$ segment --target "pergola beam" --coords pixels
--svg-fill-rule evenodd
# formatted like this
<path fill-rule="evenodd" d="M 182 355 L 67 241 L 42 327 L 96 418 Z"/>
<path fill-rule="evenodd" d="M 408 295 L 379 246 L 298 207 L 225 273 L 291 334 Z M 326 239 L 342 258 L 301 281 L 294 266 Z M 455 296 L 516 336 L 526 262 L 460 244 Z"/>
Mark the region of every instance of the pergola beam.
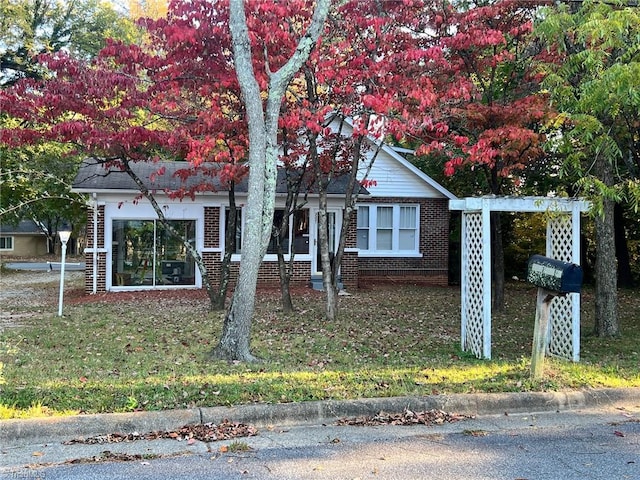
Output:
<path fill-rule="evenodd" d="M 491 211 L 514 212 L 547 212 L 551 213 L 556 212 L 574 212 L 576 208 L 580 211 L 584 212 L 590 210 L 590 203 L 584 200 L 559 197 L 507 197 L 485 196 L 483 197 L 471 197 L 449 201 L 449 209 L 470 212 L 481 212 L 488 204 Z"/>

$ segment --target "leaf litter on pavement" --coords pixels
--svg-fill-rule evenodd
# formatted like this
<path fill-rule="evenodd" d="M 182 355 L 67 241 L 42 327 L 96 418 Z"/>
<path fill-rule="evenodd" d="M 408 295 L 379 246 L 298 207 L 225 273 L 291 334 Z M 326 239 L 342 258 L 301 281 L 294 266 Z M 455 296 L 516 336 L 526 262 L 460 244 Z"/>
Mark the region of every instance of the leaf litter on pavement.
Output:
<path fill-rule="evenodd" d="M 85 444 L 107 444 L 129 442 L 144 440 L 173 439 L 179 441 L 191 442 L 198 440 L 206 443 L 259 435 L 255 426 L 225 420 L 219 424 L 210 423 L 186 425 L 176 430 L 164 431 L 121 433 L 117 432 L 85 438 L 77 438 L 63 442 L 64 445 Z M 390 413 L 382 411 L 374 415 L 339 419 L 335 425 L 343 426 L 418 425 L 437 425 L 456 422 L 474 418 L 474 415 L 451 413 L 436 409 L 418 412 L 414 412 L 408 408 L 400 413 Z"/>
<path fill-rule="evenodd" d="M 258 434 L 258 430 L 253 426 L 240 423 L 236 423 L 226 420 L 219 424 L 208 423 L 202 424 L 194 424 L 186 425 L 176 430 L 170 431 L 155 431 L 142 434 L 137 432 L 130 433 L 126 434 L 122 433 L 113 433 L 86 438 L 79 438 L 63 442 L 64 445 L 83 444 L 104 444 L 128 442 L 143 440 L 174 439 L 180 441 L 186 440 L 188 442 L 194 440 L 198 440 L 206 443 L 216 441 L 229 440 L 234 438 L 254 436 Z"/>
<path fill-rule="evenodd" d="M 441 410 L 435 409 L 419 412 L 414 412 L 406 408 L 402 413 L 388 413 L 382 411 L 375 415 L 371 416 L 362 416 L 351 418 L 344 418 L 340 419 L 335 423 L 339 426 L 369 426 L 392 425 L 402 425 L 406 426 L 415 425 L 438 425 L 446 423 L 451 423 L 474 418 L 474 416 L 447 412 Z"/>

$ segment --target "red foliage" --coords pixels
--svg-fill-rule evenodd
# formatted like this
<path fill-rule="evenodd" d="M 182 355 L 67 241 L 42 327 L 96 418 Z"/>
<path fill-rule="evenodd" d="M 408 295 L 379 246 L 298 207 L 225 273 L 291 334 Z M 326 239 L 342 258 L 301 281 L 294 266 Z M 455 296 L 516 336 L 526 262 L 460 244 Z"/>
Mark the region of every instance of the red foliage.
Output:
<path fill-rule="evenodd" d="M 425 154 L 437 149 L 446 154 L 445 175 L 452 175 L 460 168 L 480 166 L 486 172 L 492 194 L 500 194 L 505 179 L 516 175 L 528 164 L 542 157 L 543 153 L 540 145 L 544 138 L 540 128 L 550 112 L 547 100 L 538 90 L 539 77 L 533 67 L 534 62 L 527 50 L 531 46 L 532 14 L 537 5 L 513 0 L 504 0 L 459 12 L 450 7 L 442 10 L 441 37 L 438 44 L 447 52 L 448 64 L 441 64 L 441 72 L 449 77 L 459 92 L 459 101 L 442 110 L 443 118 L 449 126 L 450 131 L 437 141 L 426 143 L 420 151 Z"/>
<path fill-rule="evenodd" d="M 447 174 L 469 163 L 485 166 L 506 177 L 539 156 L 541 136 L 535 130 L 546 114 L 544 99 L 533 93 L 538 79 L 521 58 L 531 27 L 529 10 L 514 0 L 505 0 L 459 13 L 451 4 L 424 0 L 351 0 L 337 4 L 324 33 L 303 70 L 296 76 L 285 96 L 280 124 L 285 165 L 297 166 L 308 157 L 309 144 L 299 141 L 302 133 L 321 137 L 319 160 L 323 172 L 351 169 L 353 155 L 362 155 L 361 137 L 406 139 L 417 137 L 423 141 L 422 151 L 440 150 L 448 154 Z M 144 45 L 126 45 L 111 39 L 95 60 L 87 63 L 60 53 L 40 58 L 52 75 L 45 81 L 26 80 L 0 94 L 3 112 L 24 121 L 19 128 L 0 130 L 0 141 L 11 146 L 43 140 L 73 143 L 88 154 L 102 158 L 147 161 L 166 157 L 188 162 L 178 176 L 180 181 L 199 173 L 218 175 L 223 182 L 237 181 L 247 172 L 243 165 L 249 144 L 243 105 L 233 65 L 227 2 L 216 2 L 213 9 L 210 0 L 174 0 L 165 19 L 139 21 L 149 34 Z M 312 15 L 313 0 L 252 0 L 247 3 L 248 21 L 254 56 L 254 72 L 264 88 L 270 75 L 290 56 Z M 187 196 L 211 186 L 205 181 L 189 191 L 176 187 L 175 196 Z M 349 126 L 330 126 L 330 120 L 351 118 Z M 223 168 L 210 169 L 210 162 L 225 164 Z"/>
<path fill-rule="evenodd" d="M 97 58 L 89 62 L 74 59 L 63 53 L 41 57 L 41 63 L 51 74 L 46 81 L 25 81 L 13 88 L 0 93 L 3 112 L 23 121 L 21 128 L 0 131 L 0 141 L 12 145 L 42 141 L 53 141 L 76 144 L 81 151 L 99 158 L 147 161 L 162 157 L 188 161 L 189 165 L 179 174 L 183 179 L 198 172 L 204 162 L 225 163 L 225 167 L 216 171 L 223 182 L 237 181 L 247 170 L 239 164 L 244 161 L 248 146 L 244 111 L 234 70 L 228 22 L 228 5 L 220 1 L 214 9 L 207 0 L 186 1 L 172 1 L 168 17 L 157 20 L 144 19 L 139 22 L 148 32 L 148 41 L 143 45 L 128 45 L 110 39 Z M 252 13 L 249 24 L 259 52 L 266 43 L 271 68 L 278 66 L 294 46 L 311 10 L 306 1 L 286 3 L 286 12 L 280 2 L 253 1 L 247 8 Z M 264 82 L 268 75 L 266 60 L 257 55 L 256 66 L 259 78 Z M 178 195 L 193 193 L 181 191 Z"/>

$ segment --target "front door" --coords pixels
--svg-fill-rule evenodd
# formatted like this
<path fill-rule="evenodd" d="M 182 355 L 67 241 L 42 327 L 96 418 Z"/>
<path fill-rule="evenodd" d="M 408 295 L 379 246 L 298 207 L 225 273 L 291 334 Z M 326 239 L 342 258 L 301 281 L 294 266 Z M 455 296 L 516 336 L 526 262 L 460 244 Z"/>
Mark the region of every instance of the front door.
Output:
<path fill-rule="evenodd" d="M 330 258 L 333 258 L 339 239 L 338 233 L 339 217 L 340 209 L 329 209 L 327 212 L 327 222 Z M 322 274 L 321 261 L 321 255 L 319 237 L 319 211 L 316 209 L 313 217 L 315 222 L 315 226 L 313 230 L 315 236 L 312 243 L 313 247 L 312 258 L 312 275 L 316 276 Z"/>

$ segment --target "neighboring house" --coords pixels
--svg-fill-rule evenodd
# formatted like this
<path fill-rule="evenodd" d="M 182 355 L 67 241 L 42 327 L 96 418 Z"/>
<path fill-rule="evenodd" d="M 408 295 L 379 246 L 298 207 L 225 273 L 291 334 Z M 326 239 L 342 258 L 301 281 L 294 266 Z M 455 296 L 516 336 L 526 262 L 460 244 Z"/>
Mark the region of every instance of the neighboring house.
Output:
<path fill-rule="evenodd" d="M 22 220 L 17 226 L 11 225 L 0 225 L 0 256 L 5 257 L 35 257 L 45 255 L 48 253 L 46 236 L 34 221 L 30 220 Z"/>
<path fill-rule="evenodd" d="M 375 276 L 394 277 L 419 276 L 433 284 L 446 285 L 448 280 L 449 218 L 448 201 L 455 196 L 418 169 L 390 147 L 384 146 L 378 154 L 369 177 L 376 185 L 368 187 L 358 202 L 357 215 L 353 215 L 340 274 L 344 288 L 357 288 L 359 279 Z M 86 288 L 88 292 L 162 288 L 202 287 L 202 282 L 194 261 L 186 255 L 183 245 L 165 231 L 148 201 L 141 196 L 133 181 L 122 171 L 107 171 L 94 161 L 84 163 L 73 185 L 73 192 L 88 194 L 94 206 L 88 216 L 86 246 Z M 224 249 L 225 217 L 228 211 L 228 192 L 216 185 L 216 177 L 207 179 L 214 184 L 212 191 L 197 193 L 194 199 L 171 200 L 162 191 L 180 188 L 180 180 L 172 174 L 177 170 L 189 167 L 185 162 L 141 162 L 134 165 L 137 173 L 155 193 L 155 197 L 174 228 L 183 233 L 201 254 L 210 274 L 211 280 L 215 285 Z M 321 276 L 317 237 L 317 196 L 310 192 L 307 203 L 291 223 L 288 246 L 295 242 L 295 267 L 291 283 L 307 285 Z M 334 181 L 329 192 L 329 212 L 331 248 L 337 245 L 344 203 L 344 185 Z M 259 283 L 278 285 L 277 255 L 270 247 L 259 272 Z M 231 272 L 236 276 L 242 249 L 242 211 Z M 275 218 L 282 215 L 287 184 L 280 178 L 277 190 Z M 246 205 L 246 182 L 235 186 L 236 205 Z M 162 166 L 165 170 L 164 175 L 154 175 Z"/>

